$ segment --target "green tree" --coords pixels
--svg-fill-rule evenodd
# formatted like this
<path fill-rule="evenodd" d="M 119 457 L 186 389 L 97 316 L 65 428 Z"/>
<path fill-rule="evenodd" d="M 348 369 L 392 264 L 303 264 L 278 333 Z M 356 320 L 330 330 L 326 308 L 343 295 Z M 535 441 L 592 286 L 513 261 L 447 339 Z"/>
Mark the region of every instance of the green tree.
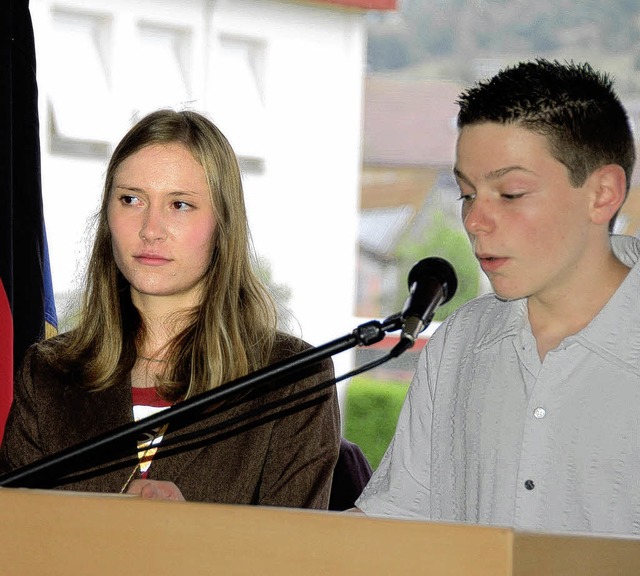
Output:
<path fill-rule="evenodd" d="M 431 225 L 425 227 L 422 237 L 415 240 L 406 239 L 399 244 L 397 251 L 398 265 L 397 306 L 401 306 L 407 294 L 406 280 L 408 272 L 415 262 L 426 257 L 437 256 L 448 260 L 455 269 L 458 281 L 458 285 L 456 293 L 452 299 L 437 310 L 434 320 L 440 321 L 444 319 L 462 304 L 478 296 L 480 272 L 479 266 L 470 248 L 468 238 L 462 229 L 449 221 L 441 210 L 433 214 Z"/>

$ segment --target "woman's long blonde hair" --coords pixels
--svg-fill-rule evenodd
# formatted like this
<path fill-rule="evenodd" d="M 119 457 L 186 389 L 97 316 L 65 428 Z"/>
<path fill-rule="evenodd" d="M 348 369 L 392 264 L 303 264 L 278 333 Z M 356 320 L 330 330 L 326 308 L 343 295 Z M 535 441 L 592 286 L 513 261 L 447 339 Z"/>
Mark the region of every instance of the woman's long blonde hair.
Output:
<path fill-rule="evenodd" d="M 135 124 L 118 144 L 108 165 L 95 239 L 86 274 L 86 289 L 82 301 L 79 325 L 65 336 L 64 345 L 44 350 L 50 362 L 62 370 L 78 372 L 85 386 L 95 390 L 104 389 L 126 377 L 134 365 L 144 329 L 139 313 L 131 301 L 129 285 L 115 264 L 107 218 L 107 208 L 116 172 L 123 161 L 144 147 L 155 144 L 179 143 L 184 145 L 203 168 L 207 179 L 217 225 L 211 262 L 204 279 L 203 296 L 199 305 L 187 313 L 186 326 L 170 343 L 166 352 L 170 368 L 157 384 L 162 395 L 171 400 L 183 399 L 213 388 L 265 365 L 270 354 L 276 333 L 277 317 L 275 304 L 266 288 L 255 274 L 240 172 L 237 159 L 228 141 L 215 125 L 202 115 L 192 111 L 159 110 L 148 115 Z"/>

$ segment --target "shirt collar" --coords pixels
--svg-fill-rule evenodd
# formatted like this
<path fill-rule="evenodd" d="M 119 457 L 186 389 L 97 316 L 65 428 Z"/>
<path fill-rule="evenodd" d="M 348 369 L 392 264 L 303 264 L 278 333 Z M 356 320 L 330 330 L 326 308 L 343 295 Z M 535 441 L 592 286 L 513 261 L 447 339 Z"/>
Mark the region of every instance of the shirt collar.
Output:
<path fill-rule="evenodd" d="M 474 352 L 478 352 L 500 342 L 506 338 L 517 336 L 528 322 L 526 299 L 508 300 L 502 300 L 492 294 L 493 301 L 487 311 L 487 315 L 491 315 L 492 319 L 487 330 L 483 334 L 474 348 Z"/>
<path fill-rule="evenodd" d="M 566 343 L 573 339 L 577 340 L 597 353 L 616 358 L 622 362 L 636 367 L 640 365 L 640 240 L 631 236 L 613 235 L 611 239 L 612 248 L 617 258 L 632 269 L 609 301 L 588 326 L 576 334 L 567 338 Z M 528 323 L 526 298 L 509 301 L 501 300 L 493 295 L 494 300 L 486 312 L 493 317 L 489 328 L 484 333 L 474 348 L 474 353 L 490 347 L 506 338 L 518 336 Z"/>
<path fill-rule="evenodd" d="M 578 341 L 596 353 L 616 359 L 637 371 L 640 366 L 640 240 L 627 236 L 612 236 L 612 248 L 617 258 L 632 269 L 611 298 L 603 308 L 585 328 L 570 338 Z"/>

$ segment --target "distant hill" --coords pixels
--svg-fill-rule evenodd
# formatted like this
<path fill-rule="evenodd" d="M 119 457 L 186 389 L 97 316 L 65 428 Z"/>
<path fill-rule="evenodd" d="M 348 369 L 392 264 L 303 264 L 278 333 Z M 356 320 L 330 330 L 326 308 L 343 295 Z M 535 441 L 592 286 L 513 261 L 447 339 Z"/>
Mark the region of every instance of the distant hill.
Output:
<path fill-rule="evenodd" d="M 466 83 L 485 73 L 492 73 L 492 67 L 537 56 L 590 62 L 596 67 L 613 73 L 619 92 L 640 93 L 640 1 L 633 0 L 402 0 L 398 14 L 385 15 L 373 13 L 369 17 L 368 67 L 371 72 L 387 72 L 428 77 L 444 77 Z"/>

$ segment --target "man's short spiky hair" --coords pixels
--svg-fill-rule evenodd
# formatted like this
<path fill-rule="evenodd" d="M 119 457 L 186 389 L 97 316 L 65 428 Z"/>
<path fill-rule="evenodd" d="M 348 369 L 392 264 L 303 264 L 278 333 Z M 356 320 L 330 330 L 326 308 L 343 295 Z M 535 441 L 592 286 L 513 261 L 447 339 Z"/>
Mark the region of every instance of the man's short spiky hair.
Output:
<path fill-rule="evenodd" d="M 551 154 L 567 167 L 572 185 L 581 186 L 589 175 L 605 164 L 619 164 L 626 172 L 628 192 L 635 159 L 635 146 L 627 113 L 613 89 L 613 82 L 607 74 L 597 72 L 587 63 L 579 64 L 538 59 L 506 68 L 490 79 L 479 83 L 462 93 L 459 98 L 458 128 L 485 122 L 519 125 L 547 137 Z"/>

